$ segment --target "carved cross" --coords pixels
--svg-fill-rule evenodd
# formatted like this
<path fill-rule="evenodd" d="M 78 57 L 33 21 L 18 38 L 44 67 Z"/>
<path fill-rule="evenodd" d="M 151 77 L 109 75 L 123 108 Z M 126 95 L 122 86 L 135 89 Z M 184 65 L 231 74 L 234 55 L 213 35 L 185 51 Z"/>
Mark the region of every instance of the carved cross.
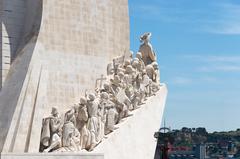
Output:
<path fill-rule="evenodd" d="M 101 78 L 96 79 L 95 88 L 97 88 L 98 82 L 99 80 L 100 82 L 100 89 L 102 87 L 103 83 L 103 81 L 107 80 L 106 76 L 105 78 L 104 75 L 101 75 Z"/>

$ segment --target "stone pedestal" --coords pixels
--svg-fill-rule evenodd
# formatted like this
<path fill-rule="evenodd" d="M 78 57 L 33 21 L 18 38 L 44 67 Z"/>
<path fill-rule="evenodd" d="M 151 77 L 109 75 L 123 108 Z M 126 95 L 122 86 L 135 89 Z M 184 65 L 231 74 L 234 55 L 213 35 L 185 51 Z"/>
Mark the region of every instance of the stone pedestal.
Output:
<path fill-rule="evenodd" d="M 156 141 L 153 135 L 159 129 L 161 122 L 165 104 L 168 90 L 165 84 L 162 84 L 160 91 L 156 95 L 149 98 L 144 105 L 143 105 L 138 109 L 133 111 L 133 116 L 126 118 L 116 126 L 120 128 L 118 129 L 106 136 L 106 137 L 92 152 L 66 153 L 28 153 L 24 154 L 20 153 L 16 154 L 8 153 L 3 153 L 1 159 L 76 159 L 112 159 L 153 159 L 155 151 L 156 145 Z"/>
<path fill-rule="evenodd" d="M 1 155 L 1 159 L 104 159 L 104 154 L 98 153 L 60 153 L 62 154 L 56 153 L 25 153 L 17 154 L 13 153 L 9 153 L 11 154 L 3 154 Z"/>

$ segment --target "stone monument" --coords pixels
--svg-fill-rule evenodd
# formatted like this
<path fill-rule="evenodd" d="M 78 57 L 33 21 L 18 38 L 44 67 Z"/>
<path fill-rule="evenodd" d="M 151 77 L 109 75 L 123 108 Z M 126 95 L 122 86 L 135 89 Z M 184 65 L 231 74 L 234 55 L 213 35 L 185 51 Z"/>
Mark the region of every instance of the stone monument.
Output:
<path fill-rule="evenodd" d="M 29 158 L 79 158 L 104 158 L 109 159 L 114 158 L 148 158 L 154 154 L 156 144 L 153 137 L 154 132 L 160 124 L 167 94 L 167 89 L 165 85 L 160 83 L 160 73 L 155 54 L 149 42 L 149 32 L 140 37 L 144 42 L 140 47 L 139 51 L 134 59 L 133 53 L 129 51 L 129 31 L 128 0 L 106 0 L 102 1 L 74 0 L 70 1 L 60 0 L 53 0 L 49 1 L 43 0 L 29 0 L 15 1 L 1 0 L 1 41 L 0 76 L 1 80 L 0 103 L 0 146 L 1 158 L 8 159 Z"/>

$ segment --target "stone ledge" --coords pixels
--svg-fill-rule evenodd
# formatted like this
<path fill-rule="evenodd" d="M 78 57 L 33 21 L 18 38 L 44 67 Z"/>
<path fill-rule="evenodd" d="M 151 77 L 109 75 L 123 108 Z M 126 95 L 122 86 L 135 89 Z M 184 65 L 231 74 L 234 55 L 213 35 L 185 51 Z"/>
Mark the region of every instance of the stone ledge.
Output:
<path fill-rule="evenodd" d="M 116 125 L 118 129 L 106 136 L 108 137 L 102 141 L 92 152 L 98 153 L 96 152 L 104 153 L 104 158 L 107 159 L 153 159 L 156 147 L 156 141 L 154 137 L 154 133 L 159 129 L 161 122 L 166 100 L 168 91 L 166 85 L 162 83 L 160 91 L 157 92 L 155 96 L 150 97 L 145 103 L 146 103 L 136 110 L 133 111 L 133 116 L 124 119 L 123 121 Z"/>
<path fill-rule="evenodd" d="M 104 159 L 104 154 L 102 153 L 16 153 L 2 153 L 0 159 Z"/>
<path fill-rule="evenodd" d="M 2 153 L 0 159 L 144 159 L 153 158 L 156 146 L 156 142 L 154 136 L 154 132 L 157 131 L 160 126 L 168 90 L 165 84 L 162 84 L 160 91 L 156 95 L 151 97 L 147 100 L 145 105 L 143 105 L 138 109 L 132 112 L 133 116 L 127 118 L 117 125 L 118 129 L 108 135 L 107 134 L 107 139 L 103 140 L 94 150 L 93 152 L 76 152 L 46 153 Z"/>

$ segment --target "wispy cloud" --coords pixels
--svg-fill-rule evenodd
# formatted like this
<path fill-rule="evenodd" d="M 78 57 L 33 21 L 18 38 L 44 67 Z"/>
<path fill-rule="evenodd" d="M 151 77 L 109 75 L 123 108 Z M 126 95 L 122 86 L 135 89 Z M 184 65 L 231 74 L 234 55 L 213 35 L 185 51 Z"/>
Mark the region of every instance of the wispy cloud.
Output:
<path fill-rule="evenodd" d="M 147 2 L 146 4 L 135 2 L 134 5 L 130 5 L 130 15 L 134 15 L 135 17 L 143 19 L 148 20 L 160 21 L 168 23 L 179 23 L 185 25 L 188 30 L 206 32 L 216 34 L 227 34 L 236 35 L 240 34 L 240 5 L 235 3 L 229 2 L 220 2 L 217 0 L 209 1 L 205 1 L 197 2 L 201 4 L 199 5 L 193 4 L 193 1 L 182 0 L 186 3 L 179 3 L 176 1 L 173 2 L 169 1 L 164 1 L 158 0 L 160 1 L 152 1 L 151 3 Z"/>
<path fill-rule="evenodd" d="M 218 55 L 192 55 L 188 54 L 190 55 L 185 55 L 183 56 L 184 58 L 196 61 L 205 62 L 212 62 L 227 63 L 240 63 L 240 55 L 228 55 L 230 56 L 223 55 L 225 56 L 221 55 L 217 56 Z"/>
<path fill-rule="evenodd" d="M 184 85 L 191 84 L 193 82 L 192 79 L 186 77 L 182 77 L 178 76 L 180 77 L 176 77 L 169 82 L 175 85 Z"/>
<path fill-rule="evenodd" d="M 206 72 L 214 72 L 218 71 L 225 72 L 240 72 L 240 65 L 238 66 L 234 65 L 236 66 L 232 65 L 218 65 L 214 66 L 203 66 L 198 68 L 199 71 Z"/>
<path fill-rule="evenodd" d="M 186 55 L 182 57 L 185 59 L 193 62 L 197 62 L 199 64 L 196 64 L 196 70 L 202 72 L 240 72 L 240 56 L 238 55 L 229 55 L 231 56 L 222 55 L 218 56 L 214 55 Z"/>
<path fill-rule="evenodd" d="M 228 2 L 229 3 L 221 3 L 216 4 L 218 11 L 215 17 L 212 17 L 212 23 L 208 23 L 205 25 L 206 31 L 213 33 L 220 34 L 232 34 L 232 35 L 236 34 L 240 34 L 240 5 Z"/>
<path fill-rule="evenodd" d="M 218 83 L 219 81 L 219 79 L 215 77 L 211 76 L 204 76 L 204 75 L 200 77 L 196 77 L 188 76 L 189 77 L 183 76 L 176 77 L 174 78 L 169 80 L 169 82 L 171 85 L 182 86 L 190 85 L 194 84 L 203 83 Z"/>

